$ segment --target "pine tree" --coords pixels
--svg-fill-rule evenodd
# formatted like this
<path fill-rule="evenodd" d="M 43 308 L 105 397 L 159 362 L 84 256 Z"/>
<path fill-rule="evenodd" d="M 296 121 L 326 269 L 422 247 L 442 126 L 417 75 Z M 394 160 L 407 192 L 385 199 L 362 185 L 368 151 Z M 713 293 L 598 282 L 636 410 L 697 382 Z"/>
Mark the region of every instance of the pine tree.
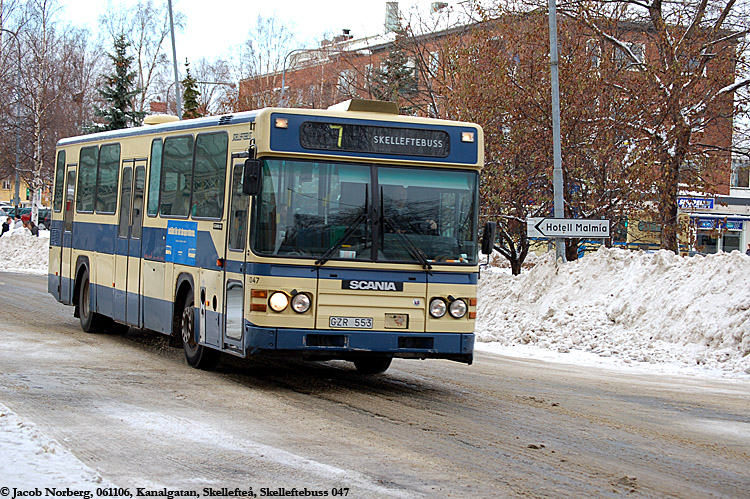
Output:
<path fill-rule="evenodd" d="M 113 130 L 126 128 L 131 125 L 138 126 L 142 123 L 145 113 L 136 111 L 133 106 L 133 98 L 142 90 L 135 86 L 136 72 L 129 70 L 133 61 L 133 57 L 127 55 L 127 50 L 130 45 L 126 40 L 124 34 L 119 34 L 114 43 L 114 54 L 108 54 L 114 66 L 114 73 L 105 76 L 106 85 L 97 91 L 109 106 L 104 108 L 95 107 L 95 115 L 104 120 L 103 130 Z"/>
<path fill-rule="evenodd" d="M 401 95 L 407 94 L 416 91 L 416 81 L 414 68 L 410 63 L 409 59 L 403 48 L 404 43 L 403 38 L 404 34 L 398 34 L 396 40 L 392 46 L 387 57 L 383 62 L 381 68 L 374 72 L 373 80 L 372 93 L 377 99 L 391 101 L 398 103 Z"/>
<path fill-rule="evenodd" d="M 191 76 L 189 68 L 189 63 L 186 58 L 185 66 L 186 68 L 186 76 L 184 80 L 182 80 L 183 94 L 183 118 L 186 119 L 197 118 L 203 116 L 203 114 L 199 112 L 200 104 L 198 99 L 201 94 L 197 89 L 197 82 L 193 76 Z"/>

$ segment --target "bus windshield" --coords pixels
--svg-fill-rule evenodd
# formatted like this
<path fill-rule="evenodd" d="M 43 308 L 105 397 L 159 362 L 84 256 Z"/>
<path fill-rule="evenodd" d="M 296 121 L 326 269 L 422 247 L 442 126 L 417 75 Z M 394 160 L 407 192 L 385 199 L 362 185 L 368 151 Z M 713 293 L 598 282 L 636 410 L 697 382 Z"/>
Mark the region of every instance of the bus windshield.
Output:
<path fill-rule="evenodd" d="M 262 191 L 254 200 L 252 249 L 258 255 L 297 258 L 316 258 L 320 264 L 328 260 L 348 260 L 402 263 L 465 265 L 476 265 L 478 174 L 472 171 L 384 166 L 293 160 L 264 159 Z"/>

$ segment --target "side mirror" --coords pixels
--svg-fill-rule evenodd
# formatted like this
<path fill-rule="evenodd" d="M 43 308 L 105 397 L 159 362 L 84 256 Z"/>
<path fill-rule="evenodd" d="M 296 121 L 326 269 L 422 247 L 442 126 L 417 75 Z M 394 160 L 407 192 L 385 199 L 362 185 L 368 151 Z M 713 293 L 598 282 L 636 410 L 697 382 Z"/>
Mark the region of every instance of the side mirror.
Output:
<path fill-rule="evenodd" d="M 243 193 L 246 195 L 253 196 L 259 194 L 261 186 L 261 180 L 262 176 L 261 171 L 261 161 L 257 159 L 247 159 L 244 164 L 243 181 Z"/>
<path fill-rule="evenodd" d="M 486 255 L 490 255 L 493 249 L 494 243 L 496 236 L 497 225 L 496 222 L 487 221 L 485 225 L 482 235 L 481 248 L 481 252 Z"/>

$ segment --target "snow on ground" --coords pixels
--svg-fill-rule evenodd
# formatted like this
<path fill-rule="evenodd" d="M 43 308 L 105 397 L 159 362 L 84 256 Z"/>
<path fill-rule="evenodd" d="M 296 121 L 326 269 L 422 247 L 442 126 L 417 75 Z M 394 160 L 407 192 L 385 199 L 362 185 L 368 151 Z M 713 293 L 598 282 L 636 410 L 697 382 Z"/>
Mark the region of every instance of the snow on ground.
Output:
<path fill-rule="evenodd" d="M 750 372 L 750 258 L 737 252 L 695 257 L 680 257 L 664 250 L 653 254 L 603 248 L 579 261 L 558 265 L 552 253 L 530 259 L 521 276 L 512 276 L 507 269 L 491 267 L 482 271 L 479 287 L 476 349 L 512 356 L 653 373 L 685 374 L 718 377 L 746 377 Z M 32 425 L 21 420 L 6 407 L 0 403 L 0 477 L 4 477 L 3 486 L 26 488 L 32 483 L 38 486 L 66 486 L 90 491 L 103 480 L 57 442 L 46 437 Z M 40 237 L 33 237 L 25 228 L 0 236 L 0 271 L 47 274 L 49 231 L 40 231 Z"/>
<path fill-rule="evenodd" d="M 497 267 L 483 272 L 479 284 L 478 322 L 476 328 L 478 349 L 513 355 L 544 358 L 582 364 L 654 366 L 656 372 L 675 371 L 706 374 L 750 374 L 750 257 L 738 252 L 692 257 L 681 257 L 664 250 L 652 254 L 603 248 L 577 261 L 557 266 L 552 252 L 538 259 L 533 267 L 516 277 Z"/>
<path fill-rule="evenodd" d="M 37 487 L 69 487 L 74 489 L 94 491 L 98 487 L 107 487 L 99 474 L 84 464 L 58 442 L 49 438 L 32 424 L 21 419 L 0 402 L 0 447 L 2 454 L 0 461 L 0 475 L 3 487 L 16 488 L 27 490 Z"/>
<path fill-rule="evenodd" d="M 39 230 L 39 237 L 33 236 L 25 227 L 4 233 L 0 239 L 0 271 L 21 272 L 19 273 L 46 275 L 48 264 L 50 231 L 46 230 Z"/>

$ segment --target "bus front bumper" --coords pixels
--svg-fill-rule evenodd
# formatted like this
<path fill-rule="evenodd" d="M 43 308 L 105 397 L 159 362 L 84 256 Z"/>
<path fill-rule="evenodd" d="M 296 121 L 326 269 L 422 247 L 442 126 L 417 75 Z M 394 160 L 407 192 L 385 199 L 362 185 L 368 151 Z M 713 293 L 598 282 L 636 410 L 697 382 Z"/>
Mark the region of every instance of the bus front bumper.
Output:
<path fill-rule="evenodd" d="M 360 330 L 322 330 L 271 328 L 260 327 L 245 323 L 245 354 L 250 355 L 268 352 L 296 354 L 302 357 L 331 360 L 336 359 L 351 360 L 361 355 L 384 354 L 395 358 L 446 359 L 471 364 L 473 360 L 473 354 L 475 337 L 474 333 L 426 333 Z"/>

